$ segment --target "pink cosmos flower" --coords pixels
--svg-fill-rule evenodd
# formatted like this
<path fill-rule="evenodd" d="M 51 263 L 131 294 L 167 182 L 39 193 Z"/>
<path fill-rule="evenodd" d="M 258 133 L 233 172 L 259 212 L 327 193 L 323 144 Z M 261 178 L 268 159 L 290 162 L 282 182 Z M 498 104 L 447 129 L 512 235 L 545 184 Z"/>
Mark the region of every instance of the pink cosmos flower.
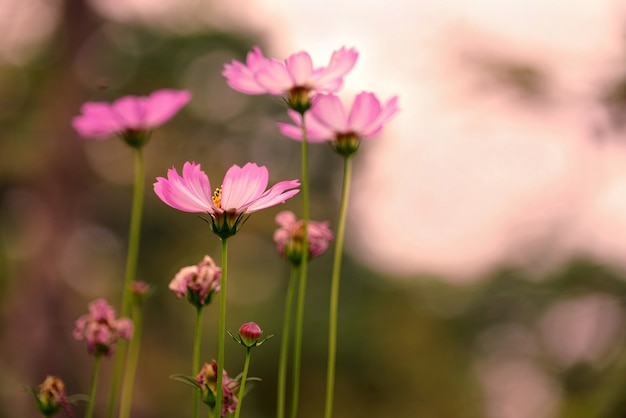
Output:
<path fill-rule="evenodd" d="M 275 219 L 280 228 L 275 231 L 273 238 L 280 256 L 296 265 L 300 265 L 302 257 L 303 225 L 303 220 L 297 220 L 295 214 L 290 211 L 281 211 L 275 218 Z M 327 250 L 329 243 L 334 237 L 333 233 L 330 231 L 328 222 L 321 222 L 309 220 L 307 224 L 307 235 L 309 259 L 317 258 Z"/>
<path fill-rule="evenodd" d="M 338 96 L 331 94 L 321 94 L 314 97 L 312 109 L 305 116 L 307 135 L 307 140 L 312 143 L 330 141 L 340 153 L 349 155 L 357 150 L 360 140 L 373 138 L 381 132 L 384 126 L 398 111 L 397 96 L 393 97 L 383 104 L 379 100 L 373 93 L 362 92 L 355 97 L 352 107 L 347 111 Z M 297 112 L 289 111 L 289 115 L 295 125 L 279 123 L 279 128 L 284 135 L 300 141 L 302 137 L 301 127 L 303 118 Z"/>
<path fill-rule="evenodd" d="M 218 366 L 216 360 L 212 360 L 211 364 L 205 363 L 196 377 L 196 382 L 200 388 L 202 400 L 213 410 L 216 405 L 216 396 L 217 378 Z M 235 379 L 230 378 L 225 370 L 223 370 L 222 380 L 223 398 L 221 417 L 223 417 L 228 413 L 233 413 L 236 409 L 238 401 L 235 392 L 239 386 L 239 382 Z"/>
<path fill-rule="evenodd" d="M 329 64 L 325 67 L 314 68 L 312 60 L 309 54 L 303 51 L 295 53 L 283 61 L 265 58 L 259 47 L 255 47 L 247 55 L 246 63 L 234 60 L 229 64 L 225 64 L 222 74 L 226 77 L 228 84 L 234 89 L 247 94 L 264 94 L 281 95 L 286 94 L 290 107 L 302 113 L 310 107 L 309 93 L 330 93 L 338 91 L 343 83 L 343 78 L 353 67 L 358 57 L 358 52 L 353 48 L 348 49 L 344 47 L 333 52 Z"/>
<path fill-rule="evenodd" d="M 114 310 L 104 299 L 97 299 L 89 304 L 89 313 L 78 318 L 75 323 L 75 328 L 73 332 L 74 338 L 78 340 L 86 339 L 88 352 L 94 355 L 101 355 L 110 356 L 114 351 L 114 344 L 119 338 L 130 339 L 132 335 L 133 327 L 132 321 L 127 318 L 116 319 Z"/>
<path fill-rule="evenodd" d="M 154 92 L 147 97 L 127 96 L 118 99 L 111 104 L 102 102 L 88 102 L 82 105 L 80 115 L 73 118 L 72 125 L 80 135 L 86 138 L 103 139 L 114 134 L 120 135 L 126 139 L 139 133 L 145 134 L 169 120 L 185 105 L 191 100 L 191 94 L 187 91 L 168 89 L 163 89 Z"/>
<path fill-rule="evenodd" d="M 266 190 L 268 183 L 268 170 L 263 166 L 258 166 L 253 163 L 248 163 L 243 167 L 233 165 L 227 172 L 220 187 L 213 190 L 208 177 L 201 169 L 199 164 L 191 162 L 185 162 L 181 177 L 174 167 L 168 170 L 167 178 L 159 177 L 154 185 L 154 191 L 161 200 L 170 206 L 181 211 L 198 213 L 205 212 L 211 216 L 211 225 L 214 232 L 223 239 L 235 234 L 239 228 L 251 213 L 285 202 L 300 191 L 296 189 L 300 184 L 298 180 L 282 181 Z"/>
<path fill-rule="evenodd" d="M 184 267 L 177 273 L 169 285 L 169 289 L 173 291 L 179 298 L 185 296 L 192 305 L 201 308 L 210 302 L 213 295 L 220 290 L 220 280 L 222 272 L 220 267 L 218 267 L 210 256 L 206 255 L 200 263 L 196 265 Z"/>

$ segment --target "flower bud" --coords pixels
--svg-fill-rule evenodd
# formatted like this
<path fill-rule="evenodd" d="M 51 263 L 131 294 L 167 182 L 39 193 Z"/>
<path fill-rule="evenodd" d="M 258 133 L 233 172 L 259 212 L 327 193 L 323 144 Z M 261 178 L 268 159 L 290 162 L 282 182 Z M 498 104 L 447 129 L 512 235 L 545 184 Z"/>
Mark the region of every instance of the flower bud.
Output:
<path fill-rule="evenodd" d="M 198 265 L 183 267 L 175 276 L 169 285 L 169 289 L 173 291 L 178 297 L 186 296 L 187 300 L 197 308 L 201 308 L 210 302 L 213 295 L 220 290 L 221 268 L 216 266 L 212 258 L 206 255 Z"/>
<path fill-rule="evenodd" d="M 50 417 L 58 413 L 61 408 L 65 409 L 69 416 L 71 416 L 71 412 L 65 389 L 64 382 L 59 377 L 48 375 L 42 383 L 38 387 L 36 391 L 32 388 L 28 388 L 35 398 L 37 407 L 44 417 Z"/>
<path fill-rule="evenodd" d="M 88 352 L 94 355 L 99 355 L 110 356 L 114 351 L 114 346 L 119 338 L 129 339 L 132 337 L 133 327 L 132 321 L 128 318 L 122 318 L 116 319 L 114 310 L 104 299 L 99 299 L 89 303 L 89 313 L 80 317 L 76 320 L 73 335 L 76 340 L 86 340 Z"/>
<path fill-rule="evenodd" d="M 217 376 L 218 366 L 216 360 L 211 360 L 213 362 L 204 364 L 195 379 L 200 389 L 201 396 L 201 400 L 213 410 L 216 405 L 216 398 Z M 231 379 L 225 370 L 223 370 L 222 381 L 223 396 L 222 417 L 229 413 L 235 412 L 238 400 L 235 393 L 240 383 L 235 379 Z"/>
<path fill-rule="evenodd" d="M 279 254 L 293 264 L 299 266 L 302 260 L 304 233 L 303 221 L 297 220 L 295 214 L 289 211 L 282 211 L 277 215 L 275 219 L 279 227 L 274 234 L 274 238 Z M 308 254 L 309 259 L 317 258 L 327 250 L 329 243 L 334 237 L 328 226 L 328 222 L 320 222 L 309 220 L 307 227 L 307 232 Z"/>
<path fill-rule="evenodd" d="M 262 334 L 262 330 L 255 322 L 249 322 L 242 325 L 239 330 L 239 335 L 242 342 L 246 347 L 250 348 L 256 346 Z"/>

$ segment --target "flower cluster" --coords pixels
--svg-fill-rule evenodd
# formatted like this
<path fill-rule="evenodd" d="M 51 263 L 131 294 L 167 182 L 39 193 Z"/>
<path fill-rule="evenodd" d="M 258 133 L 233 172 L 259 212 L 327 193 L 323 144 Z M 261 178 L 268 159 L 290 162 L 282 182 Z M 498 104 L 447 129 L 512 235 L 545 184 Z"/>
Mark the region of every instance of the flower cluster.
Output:
<path fill-rule="evenodd" d="M 114 351 L 114 346 L 119 338 L 130 339 L 133 331 L 133 325 L 131 320 L 127 318 L 116 319 L 114 310 L 104 299 L 97 299 L 89 304 L 89 313 L 81 316 L 76 320 L 73 335 L 76 340 L 86 340 L 88 352 L 93 355 L 99 355 L 110 356 Z"/>
<path fill-rule="evenodd" d="M 173 291 L 179 298 L 185 296 L 189 302 L 197 308 L 201 308 L 211 302 L 212 296 L 220 290 L 220 280 L 222 272 L 220 267 L 218 267 L 210 256 L 206 255 L 200 263 L 196 265 L 183 267 L 175 276 L 169 285 L 169 289 Z"/>
<path fill-rule="evenodd" d="M 194 386 L 192 417 L 199 417 L 200 400 L 221 417 L 234 412 L 239 417 L 244 397 L 252 350 L 272 337 L 261 338 L 263 331 L 254 321 L 242 324 L 237 337 L 231 336 L 247 350 L 243 371 L 235 380 L 224 370 L 226 322 L 227 240 L 237 233 L 252 213 L 284 203 L 302 191 L 303 217 L 299 220 L 292 211 L 281 211 L 275 219 L 279 227 L 273 237 L 280 256 L 292 263 L 292 272 L 299 273 L 297 317 L 292 324 L 291 315 L 297 276 L 293 274 L 287 294 L 279 370 L 279 410 L 283 411 L 290 329 L 294 329 L 292 410 L 297 413 L 304 305 L 308 261 L 321 256 L 335 237 L 327 222 L 309 220 L 307 144 L 327 142 L 342 156 L 349 167 L 349 157 L 357 151 L 361 141 L 378 135 L 386 124 L 398 111 L 397 96 L 382 103 L 373 93 L 363 92 L 357 95 L 348 109 L 335 93 L 344 85 L 344 78 L 354 67 L 359 53 L 353 48 L 343 47 L 333 52 L 327 66 L 315 66 L 308 52 L 297 52 L 282 61 L 265 57 L 258 46 L 248 53 L 245 63 L 234 60 L 224 66 L 223 74 L 231 87 L 243 93 L 283 95 L 293 124 L 279 123 L 279 130 L 286 136 L 302 143 L 302 179 L 282 180 L 269 187 L 269 169 L 252 162 L 230 167 L 219 184 L 211 184 L 209 177 L 196 162 L 185 162 L 180 173 L 173 167 L 167 171 L 166 177 L 157 177 L 153 185 L 154 192 L 164 203 L 177 210 L 208 215 L 207 222 L 222 244 L 222 266 L 218 267 L 210 256 L 205 256 L 198 264 L 181 268 L 168 285 L 178 298 L 184 297 L 197 309 L 191 371 L 200 370 L 196 376 L 172 375 L 174 379 Z M 111 103 L 86 102 L 71 123 L 82 137 L 100 139 L 115 135 L 121 137 L 135 151 L 135 178 L 126 274 L 122 291 L 121 318 L 116 318 L 114 309 L 102 298 L 89 303 L 89 312 L 76 320 L 73 334 L 76 339 L 86 341 L 88 353 L 94 356 L 94 368 L 86 418 L 93 418 L 100 360 L 114 353 L 117 339 L 131 340 L 126 351 L 120 349 L 115 362 L 108 410 L 113 411 L 119 406 L 119 418 L 130 418 L 134 377 L 139 355 L 143 303 L 151 291 L 147 283 L 135 281 L 144 190 L 142 150 L 153 130 L 172 118 L 192 97 L 186 90 L 163 89 L 146 96 L 125 96 Z M 349 169 L 345 170 L 331 287 L 331 323 L 329 329 L 329 371 L 326 412 L 332 411 L 334 372 L 337 295 L 349 191 Z M 220 298 L 217 359 L 200 366 L 203 309 L 218 291 Z M 34 394 L 40 412 L 48 417 L 69 405 L 61 379 L 49 376 Z M 121 382 L 121 397 L 118 405 L 116 390 Z"/>
<path fill-rule="evenodd" d="M 304 222 L 297 219 L 294 213 L 290 211 L 283 211 L 276 215 L 275 220 L 279 227 L 275 232 L 273 238 L 276 244 L 278 253 L 284 258 L 295 265 L 299 265 L 302 261 L 304 230 Z M 307 225 L 308 257 L 311 259 L 317 258 L 325 252 L 334 236 L 329 227 L 329 223 L 308 220 Z"/>

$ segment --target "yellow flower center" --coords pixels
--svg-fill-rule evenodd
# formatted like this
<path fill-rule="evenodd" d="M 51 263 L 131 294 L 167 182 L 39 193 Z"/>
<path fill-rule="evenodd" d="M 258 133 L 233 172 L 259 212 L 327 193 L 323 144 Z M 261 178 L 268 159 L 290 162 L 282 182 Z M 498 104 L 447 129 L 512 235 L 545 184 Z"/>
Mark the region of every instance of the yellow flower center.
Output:
<path fill-rule="evenodd" d="M 216 188 L 212 195 L 212 201 L 217 208 L 221 208 L 221 202 L 222 188 L 221 186 L 217 188 Z"/>

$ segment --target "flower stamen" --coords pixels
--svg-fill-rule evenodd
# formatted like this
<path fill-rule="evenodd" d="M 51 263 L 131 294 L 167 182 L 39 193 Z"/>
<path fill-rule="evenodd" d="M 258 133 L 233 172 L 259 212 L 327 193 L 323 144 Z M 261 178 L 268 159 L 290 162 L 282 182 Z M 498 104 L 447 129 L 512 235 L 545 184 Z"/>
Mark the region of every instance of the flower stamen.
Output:
<path fill-rule="evenodd" d="M 221 208 L 221 202 L 222 188 L 221 186 L 217 188 L 216 188 L 212 195 L 212 201 L 214 205 L 218 208 Z"/>

